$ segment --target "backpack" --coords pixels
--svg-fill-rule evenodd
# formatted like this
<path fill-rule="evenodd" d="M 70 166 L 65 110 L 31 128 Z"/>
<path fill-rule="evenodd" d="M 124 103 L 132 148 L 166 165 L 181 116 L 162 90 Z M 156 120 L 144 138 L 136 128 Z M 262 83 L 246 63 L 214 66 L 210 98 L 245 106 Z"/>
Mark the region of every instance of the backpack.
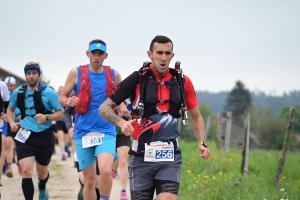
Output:
<path fill-rule="evenodd" d="M 91 93 L 90 82 L 88 74 L 88 65 L 81 65 L 80 68 L 81 79 L 80 84 L 79 92 L 77 96 L 80 100 L 78 103 L 75 107 L 75 109 L 76 113 L 80 114 L 84 114 L 88 112 L 88 108 L 91 97 Z M 106 97 L 108 97 L 112 94 L 113 94 L 116 88 L 116 84 L 115 83 L 112 75 L 112 71 L 110 67 L 108 66 L 103 66 L 103 70 L 107 71 L 106 72 Z"/>

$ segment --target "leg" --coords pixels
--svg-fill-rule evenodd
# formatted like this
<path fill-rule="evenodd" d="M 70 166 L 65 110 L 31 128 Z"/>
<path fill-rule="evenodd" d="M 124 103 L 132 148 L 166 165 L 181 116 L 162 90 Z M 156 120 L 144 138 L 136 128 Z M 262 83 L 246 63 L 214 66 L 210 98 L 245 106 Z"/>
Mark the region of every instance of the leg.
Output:
<path fill-rule="evenodd" d="M 101 192 L 101 194 L 108 195 L 110 195 L 112 186 L 112 178 L 111 174 L 113 161 L 115 156 L 109 153 L 102 153 L 97 156 L 98 160 L 98 164 L 100 172 L 100 175 L 99 188 Z M 103 162 L 104 161 L 106 162 Z"/>
<path fill-rule="evenodd" d="M 14 142 L 13 138 L 9 136 L 8 135 L 5 139 L 5 157 L 7 164 L 6 172 L 6 176 L 10 178 L 13 177 L 13 172 L 11 166 L 13 160 L 13 156 Z"/>
<path fill-rule="evenodd" d="M 5 161 L 5 136 L 1 134 L 1 153 L 0 157 L 1 155 L 0 160 L 0 186 L 2 186 L 1 176 L 3 169 Z"/>
<path fill-rule="evenodd" d="M 146 200 L 152 200 L 153 198 L 155 188 L 154 179 L 155 174 L 157 170 L 157 163 L 145 163 L 144 160 L 143 156 L 138 156 L 134 157 L 132 156 L 129 161 L 129 168 L 128 166 L 129 175 L 130 191 L 132 200 L 138 200 L 142 198 Z"/>
<path fill-rule="evenodd" d="M 22 168 L 22 188 L 25 199 L 32 200 L 34 195 L 34 185 L 32 179 L 33 170 L 35 157 L 33 156 L 29 156 L 31 157 L 26 157 L 19 160 L 19 164 Z"/>
<path fill-rule="evenodd" d="M 156 192 L 157 194 L 156 199 L 159 200 L 177 200 L 179 188 L 179 183 L 170 181 L 167 181 L 155 180 Z"/>
<path fill-rule="evenodd" d="M 64 137 L 64 132 L 61 130 L 57 130 L 58 141 L 62 156 L 62 160 L 66 160 L 65 144 Z"/>
<path fill-rule="evenodd" d="M 122 146 L 118 148 L 119 161 L 120 179 L 121 188 L 124 189 L 126 189 L 126 187 L 128 179 L 128 155 L 129 147 L 127 146 Z"/>
<path fill-rule="evenodd" d="M 95 186 L 96 188 L 96 168 L 95 163 L 89 167 L 82 170 L 82 171 L 84 178 L 84 182 L 83 195 L 84 199 L 96 199 Z"/>
<path fill-rule="evenodd" d="M 155 178 L 155 185 L 157 197 L 157 200 L 165 200 L 163 199 L 172 200 L 176 200 L 178 196 L 179 187 L 180 179 L 180 172 L 182 164 L 182 158 L 180 154 L 175 154 L 174 157 L 174 161 L 161 162 L 161 166 L 158 172 L 156 173 Z"/>

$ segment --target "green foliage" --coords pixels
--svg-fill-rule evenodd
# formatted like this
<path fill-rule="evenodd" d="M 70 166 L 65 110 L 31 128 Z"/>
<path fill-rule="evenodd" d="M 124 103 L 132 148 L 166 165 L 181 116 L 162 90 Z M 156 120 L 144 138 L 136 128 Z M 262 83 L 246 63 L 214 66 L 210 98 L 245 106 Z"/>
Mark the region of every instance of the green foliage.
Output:
<path fill-rule="evenodd" d="M 211 123 L 211 127 L 208 134 L 209 136 L 209 138 L 214 138 L 216 134 L 216 127 L 214 123 L 213 125 L 213 114 L 209 107 L 205 104 L 200 104 L 199 107 L 200 112 L 203 118 L 205 124 L 206 126 L 208 116 L 211 116 L 212 121 Z M 190 116 L 188 116 L 189 118 L 189 122 L 187 125 L 183 125 L 182 127 L 181 136 L 180 134 L 181 139 L 183 139 L 189 141 L 195 141 L 196 138 L 195 138 L 193 126 L 192 121 Z"/>
<path fill-rule="evenodd" d="M 262 145 L 269 145 L 273 147 L 273 148 L 277 148 L 283 144 L 285 136 L 286 129 L 288 122 L 288 117 L 284 119 L 281 117 L 277 117 L 274 115 L 272 110 L 268 109 L 264 109 L 258 106 L 253 106 L 250 111 L 251 119 L 250 127 L 251 125 L 251 130 L 255 130 L 254 131 Z M 290 144 L 291 148 L 297 146 L 297 141 L 292 139 L 291 139 Z M 286 110 L 287 108 L 283 109 Z"/>
<path fill-rule="evenodd" d="M 295 115 L 294 118 L 295 123 L 294 121 L 294 124 L 293 131 L 296 133 L 300 133 L 300 105 L 297 105 L 293 107 L 296 109 Z M 289 120 L 290 111 L 291 107 L 289 106 L 284 106 L 281 110 L 277 116 L 279 119 L 288 120 Z"/>
<path fill-rule="evenodd" d="M 226 100 L 225 111 L 232 111 L 232 116 L 235 117 L 239 117 L 243 115 L 245 110 L 247 110 L 251 107 L 252 101 L 251 95 L 248 89 L 246 89 L 244 85 L 241 81 L 237 81 L 235 86 L 228 95 Z"/>
<path fill-rule="evenodd" d="M 242 176 L 240 171 L 242 156 L 242 150 L 232 148 L 230 153 L 216 150 L 216 143 L 208 143 L 211 153 L 211 157 L 207 160 L 200 159 L 196 141 L 189 143 L 181 140 L 180 145 L 182 149 L 183 163 L 181 173 L 181 179 L 179 195 L 179 200 L 196 200 L 200 199 L 213 200 L 220 200 L 243 199 L 251 200 L 264 199 L 298 199 L 300 191 L 300 175 L 299 170 L 296 166 L 300 163 L 300 156 L 296 153 L 288 153 L 280 182 L 280 188 L 277 190 L 274 185 L 278 162 L 281 156 L 281 151 L 264 151 L 250 150 L 249 157 L 248 172 L 248 176 Z"/>

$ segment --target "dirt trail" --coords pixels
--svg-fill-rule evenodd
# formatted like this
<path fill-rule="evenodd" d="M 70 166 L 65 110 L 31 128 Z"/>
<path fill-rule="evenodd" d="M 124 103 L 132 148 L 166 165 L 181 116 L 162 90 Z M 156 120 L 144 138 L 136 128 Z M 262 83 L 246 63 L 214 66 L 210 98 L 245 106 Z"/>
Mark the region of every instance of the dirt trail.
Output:
<path fill-rule="evenodd" d="M 49 194 L 49 199 L 66 200 L 76 200 L 80 185 L 78 181 L 78 177 L 77 170 L 74 166 L 73 158 L 69 158 L 65 161 L 61 161 L 60 153 L 56 153 L 52 158 L 49 169 L 50 173 L 50 177 L 48 182 L 47 187 Z M 18 172 L 17 166 L 14 163 L 12 167 L 13 168 L 14 176 L 13 178 L 8 178 L 4 175 L 1 176 L 3 186 L 0 189 L 1 195 L 1 199 L 6 200 L 19 200 L 24 199 L 21 184 L 22 179 Z M 113 186 L 111 194 L 111 200 L 118 200 L 120 193 L 120 184 L 119 179 L 113 179 Z M 33 178 L 34 185 L 35 189 L 34 200 L 38 200 L 38 188 L 37 183 L 38 179 L 36 173 L 34 173 Z M 127 184 L 127 194 L 130 195 L 129 188 L 129 184 Z M 56 146 L 56 152 L 59 152 L 59 150 Z M 130 196 L 127 197 L 130 199 Z"/>

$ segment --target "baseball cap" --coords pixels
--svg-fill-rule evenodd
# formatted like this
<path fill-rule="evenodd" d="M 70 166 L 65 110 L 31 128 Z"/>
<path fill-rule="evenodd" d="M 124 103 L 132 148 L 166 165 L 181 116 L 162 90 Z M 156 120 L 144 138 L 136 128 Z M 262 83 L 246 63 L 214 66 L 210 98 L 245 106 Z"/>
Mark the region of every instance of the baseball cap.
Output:
<path fill-rule="evenodd" d="M 5 83 L 17 84 L 16 83 L 16 79 L 14 77 L 10 76 L 8 76 L 7 78 L 6 76 Z"/>
<path fill-rule="evenodd" d="M 88 51 L 90 51 L 90 52 L 94 50 L 100 50 L 106 53 L 107 49 L 106 50 L 106 45 L 102 44 L 104 43 L 97 42 L 95 43 L 93 43 L 89 45 Z"/>

